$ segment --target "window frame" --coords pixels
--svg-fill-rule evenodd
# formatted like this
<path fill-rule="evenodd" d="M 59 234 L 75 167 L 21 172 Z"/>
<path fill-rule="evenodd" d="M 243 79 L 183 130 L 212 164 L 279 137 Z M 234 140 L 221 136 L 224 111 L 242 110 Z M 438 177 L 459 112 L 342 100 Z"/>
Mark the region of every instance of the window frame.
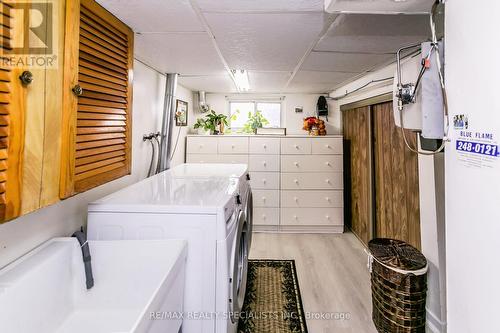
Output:
<path fill-rule="evenodd" d="M 234 103 L 253 103 L 254 107 L 253 108 L 253 113 L 254 115 L 257 111 L 257 105 L 260 103 L 279 104 L 280 108 L 279 113 L 280 113 L 279 118 L 279 125 L 276 127 L 265 127 L 268 128 L 280 128 L 282 127 L 283 119 L 283 101 L 282 99 L 278 100 L 262 99 L 230 99 L 229 98 L 227 106 L 228 108 L 229 120 L 232 116 L 231 109 L 231 104 Z M 230 128 L 238 130 L 238 129 L 242 129 L 244 127 L 233 127 L 230 121 Z"/>

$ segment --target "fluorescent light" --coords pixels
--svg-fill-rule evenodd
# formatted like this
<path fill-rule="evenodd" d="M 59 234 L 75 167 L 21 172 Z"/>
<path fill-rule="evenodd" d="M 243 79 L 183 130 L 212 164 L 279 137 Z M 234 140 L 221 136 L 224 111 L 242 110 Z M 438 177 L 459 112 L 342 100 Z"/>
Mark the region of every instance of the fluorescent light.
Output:
<path fill-rule="evenodd" d="M 250 89 L 249 84 L 248 72 L 245 70 L 231 70 L 232 74 L 233 77 L 238 90 L 241 91 L 245 92 L 249 90 Z"/>

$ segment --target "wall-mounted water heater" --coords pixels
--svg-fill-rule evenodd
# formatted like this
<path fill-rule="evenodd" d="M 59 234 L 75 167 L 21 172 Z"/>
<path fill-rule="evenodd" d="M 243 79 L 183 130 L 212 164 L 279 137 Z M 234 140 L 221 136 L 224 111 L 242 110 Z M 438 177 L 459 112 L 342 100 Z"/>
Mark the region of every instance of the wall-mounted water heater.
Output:
<path fill-rule="evenodd" d="M 398 68 L 394 77 L 394 100 L 393 104 L 394 112 L 394 119 L 397 126 L 421 132 L 422 137 L 428 139 L 443 139 L 445 136 L 445 109 L 444 90 L 442 84 L 443 72 L 443 42 L 434 43 L 430 42 L 420 44 L 421 52 L 419 57 L 421 61 L 411 61 L 401 62 L 400 55 L 405 50 L 418 48 L 419 44 L 399 49 L 397 59 Z"/>

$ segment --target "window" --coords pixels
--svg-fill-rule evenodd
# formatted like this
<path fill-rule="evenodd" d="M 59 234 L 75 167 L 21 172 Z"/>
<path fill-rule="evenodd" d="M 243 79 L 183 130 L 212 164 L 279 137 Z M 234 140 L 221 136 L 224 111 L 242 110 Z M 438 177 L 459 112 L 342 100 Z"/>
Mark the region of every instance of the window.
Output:
<path fill-rule="evenodd" d="M 268 121 L 262 126 L 270 128 L 275 127 L 280 127 L 281 123 L 281 102 L 253 101 L 231 101 L 230 104 L 231 128 L 236 129 L 242 129 L 249 120 L 249 115 L 255 115 L 256 111 L 261 113 L 261 115 Z"/>

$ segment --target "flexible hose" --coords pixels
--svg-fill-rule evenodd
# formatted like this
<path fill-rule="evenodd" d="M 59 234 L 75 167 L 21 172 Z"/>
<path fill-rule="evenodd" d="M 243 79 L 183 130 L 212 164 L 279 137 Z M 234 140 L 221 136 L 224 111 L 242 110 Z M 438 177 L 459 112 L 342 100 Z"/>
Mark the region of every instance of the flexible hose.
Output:
<path fill-rule="evenodd" d="M 151 159 L 149 168 L 148 173 L 148 177 L 151 177 L 154 173 L 154 163 L 155 159 L 156 151 L 155 145 L 151 137 L 147 140 L 150 142 L 152 149 Z"/>

